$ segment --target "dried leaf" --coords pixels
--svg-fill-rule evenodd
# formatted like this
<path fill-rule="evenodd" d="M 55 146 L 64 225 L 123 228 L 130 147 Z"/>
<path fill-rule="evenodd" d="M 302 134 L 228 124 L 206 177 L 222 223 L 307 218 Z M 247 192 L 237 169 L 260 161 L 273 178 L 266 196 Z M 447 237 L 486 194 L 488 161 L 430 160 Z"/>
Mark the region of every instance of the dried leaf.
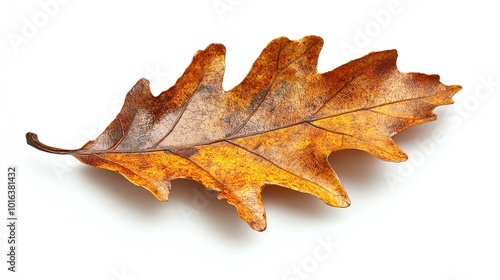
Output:
<path fill-rule="evenodd" d="M 236 207 L 239 214 L 253 229 L 260 231 L 266 229 L 266 215 L 261 199 L 263 186 L 272 184 L 315 195 L 330 206 L 347 207 L 350 201 L 336 174 L 328 164 L 327 157 L 333 152 L 345 149 L 357 149 L 365 151 L 383 160 L 397 162 L 406 160 L 407 156 L 392 140 L 393 135 L 411 126 L 434 120 L 437 116 L 431 111 L 437 106 L 452 103 L 452 95 L 462 88 L 456 85 L 446 86 L 439 82 L 439 76 L 416 73 L 401 73 L 396 67 L 397 52 L 393 50 L 372 53 L 323 74 L 317 73 L 317 60 L 324 41 L 319 37 L 309 36 L 296 41 L 281 37 L 270 42 L 255 62 L 249 73 L 241 83 L 228 91 L 221 88 L 225 66 L 225 46 L 211 43 L 205 50 L 196 52 L 192 62 L 173 87 L 155 97 L 151 94 L 148 80 L 142 79 L 130 90 L 120 113 L 99 137 L 76 150 L 59 149 L 42 144 L 34 133 L 26 134 L 28 144 L 43 151 L 60 154 L 71 154 L 85 164 L 118 172 L 135 184 L 145 188 L 162 201 L 168 200 L 172 179 L 187 178 L 200 182 L 208 189 L 217 191 L 220 199 L 224 198 Z"/>

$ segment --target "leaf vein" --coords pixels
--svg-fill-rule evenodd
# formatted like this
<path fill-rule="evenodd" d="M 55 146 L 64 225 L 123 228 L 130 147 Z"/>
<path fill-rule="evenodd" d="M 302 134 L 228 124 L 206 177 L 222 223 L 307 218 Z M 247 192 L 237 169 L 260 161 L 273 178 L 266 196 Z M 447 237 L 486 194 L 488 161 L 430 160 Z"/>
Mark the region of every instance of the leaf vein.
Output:
<path fill-rule="evenodd" d="M 298 175 L 288 170 L 287 170 L 264 156 L 245 147 L 235 143 L 232 141 L 226 141 L 228 140 L 224 141 L 244 150 L 268 162 L 274 166 L 287 173 L 316 185 L 319 185 L 311 180 Z"/>
<path fill-rule="evenodd" d="M 281 38 L 280 42 L 280 46 L 277 59 L 276 66 L 277 70 L 276 73 L 271 82 L 265 90 L 265 93 L 258 104 L 255 107 L 252 111 L 237 129 L 230 133 L 226 136 L 226 139 L 235 135 L 242 129 L 255 114 L 262 104 L 268 95 L 270 90 L 275 83 L 277 79 L 278 76 L 286 69 L 291 65 L 296 62 L 301 58 L 312 48 L 317 45 L 317 43 L 313 44 L 306 49 L 305 51 L 295 58 L 293 59 L 281 69 L 279 69 L 279 63 L 281 55 L 282 49 L 282 39 Z"/>
<path fill-rule="evenodd" d="M 215 59 L 216 55 L 214 54 L 210 61 L 206 64 L 202 72 L 202 74 L 196 86 L 193 90 L 189 96 L 187 101 L 182 105 L 183 107 L 181 111 L 175 121 L 170 128 L 163 137 L 158 140 L 151 148 L 156 148 L 164 139 L 170 135 L 173 130 L 174 130 L 184 114 L 188 106 L 191 101 L 194 94 L 196 92 L 200 85 L 203 79 L 207 69 L 214 59 Z"/>

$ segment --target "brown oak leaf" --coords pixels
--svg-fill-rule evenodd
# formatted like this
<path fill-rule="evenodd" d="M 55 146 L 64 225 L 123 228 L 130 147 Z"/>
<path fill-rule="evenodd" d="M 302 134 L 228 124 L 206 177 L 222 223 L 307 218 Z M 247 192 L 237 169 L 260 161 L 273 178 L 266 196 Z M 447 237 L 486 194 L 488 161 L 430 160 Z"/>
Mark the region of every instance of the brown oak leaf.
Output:
<path fill-rule="evenodd" d="M 220 44 L 211 44 L 204 50 L 197 52 L 189 66 L 173 86 L 156 97 L 151 94 L 148 80 L 142 79 L 128 92 L 122 110 L 101 135 L 76 150 L 59 149 L 42 144 L 34 133 L 26 133 L 28 144 L 43 151 L 60 154 L 71 154 L 85 164 L 118 172 L 136 185 L 144 187 L 161 201 L 168 200 L 172 179 L 187 178 L 200 182 L 208 189 L 218 191 L 218 198 L 225 199 L 236 207 L 239 214 L 253 229 L 260 231 L 266 229 L 266 214 L 261 199 L 261 193 L 264 186 L 271 184 L 314 195 L 330 206 L 347 207 L 350 201 L 337 176 L 326 159 L 333 152 L 345 149 L 357 149 L 365 151 L 383 160 L 397 162 L 406 160 L 407 156 L 391 139 L 395 134 L 411 126 L 437 119 L 432 111 L 436 106 L 453 103 L 451 97 L 462 88 L 458 85 L 446 86 L 439 82 L 439 75 L 427 75 L 419 73 L 401 73 L 396 66 L 397 51 L 393 50 L 374 52 L 325 73 L 317 73 L 317 60 L 324 41 L 318 36 L 309 36 L 295 41 L 282 37 L 271 41 L 265 48 L 241 83 L 228 91 L 221 88 L 225 67 L 225 47 Z"/>

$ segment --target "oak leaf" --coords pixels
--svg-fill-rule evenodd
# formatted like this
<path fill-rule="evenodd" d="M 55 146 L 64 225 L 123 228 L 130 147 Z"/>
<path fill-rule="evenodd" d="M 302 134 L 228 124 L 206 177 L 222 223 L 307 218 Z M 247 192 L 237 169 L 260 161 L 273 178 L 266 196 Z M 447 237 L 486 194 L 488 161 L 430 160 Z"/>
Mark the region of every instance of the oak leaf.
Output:
<path fill-rule="evenodd" d="M 101 135 L 76 150 L 59 149 L 42 144 L 34 133 L 26 133 L 28 144 L 43 151 L 60 154 L 71 154 L 85 164 L 118 172 L 135 184 L 145 188 L 161 201 L 168 200 L 172 179 L 186 178 L 201 182 L 207 189 L 218 191 L 218 198 L 225 199 L 236 207 L 239 215 L 255 230 L 261 231 L 266 228 L 266 215 L 261 199 L 261 193 L 264 186 L 271 184 L 314 195 L 330 206 L 347 207 L 350 201 L 337 176 L 326 159 L 333 152 L 345 149 L 357 149 L 365 151 L 383 160 L 397 162 L 406 160 L 407 156 L 392 140 L 393 135 L 411 126 L 434 120 L 436 116 L 432 111 L 436 106 L 453 103 L 451 98 L 461 87 L 457 85 L 446 86 L 439 82 L 439 75 L 427 75 L 419 73 L 401 73 L 396 66 L 397 51 L 393 50 L 374 52 L 325 73 L 317 73 L 317 60 L 324 41 L 320 37 L 308 36 L 296 41 L 281 37 L 270 42 L 254 63 L 249 73 L 240 84 L 227 92 L 221 87 L 225 66 L 225 46 L 211 43 L 205 50 L 198 51 L 184 73 L 171 88 L 155 97 L 151 93 L 148 80 L 142 79 L 128 92 L 122 110 Z"/>

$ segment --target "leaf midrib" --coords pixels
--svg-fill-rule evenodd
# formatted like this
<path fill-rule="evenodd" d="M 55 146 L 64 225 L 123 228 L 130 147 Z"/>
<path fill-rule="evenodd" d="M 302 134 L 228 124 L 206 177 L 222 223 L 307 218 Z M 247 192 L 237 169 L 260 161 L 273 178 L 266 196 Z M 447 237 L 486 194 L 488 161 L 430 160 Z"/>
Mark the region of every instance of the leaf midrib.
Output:
<path fill-rule="evenodd" d="M 242 136 L 234 136 L 222 138 L 204 142 L 194 143 L 187 145 L 170 146 L 158 148 L 134 150 L 79 150 L 70 154 L 77 155 L 87 155 L 107 153 L 133 154 L 136 153 L 148 153 L 164 151 L 167 152 L 175 153 L 175 151 L 180 149 L 193 147 L 210 145 L 221 142 L 226 141 L 258 135 L 264 134 L 270 132 L 295 126 L 305 124 L 310 124 L 313 122 L 325 119 L 337 117 L 342 115 L 371 110 L 375 108 L 408 101 L 434 97 L 447 91 L 440 91 L 434 94 L 399 100 L 382 104 L 378 104 L 370 107 L 365 107 L 336 114 L 329 115 L 311 120 L 306 120 L 299 122 L 282 126 L 264 131 L 259 131 Z"/>

